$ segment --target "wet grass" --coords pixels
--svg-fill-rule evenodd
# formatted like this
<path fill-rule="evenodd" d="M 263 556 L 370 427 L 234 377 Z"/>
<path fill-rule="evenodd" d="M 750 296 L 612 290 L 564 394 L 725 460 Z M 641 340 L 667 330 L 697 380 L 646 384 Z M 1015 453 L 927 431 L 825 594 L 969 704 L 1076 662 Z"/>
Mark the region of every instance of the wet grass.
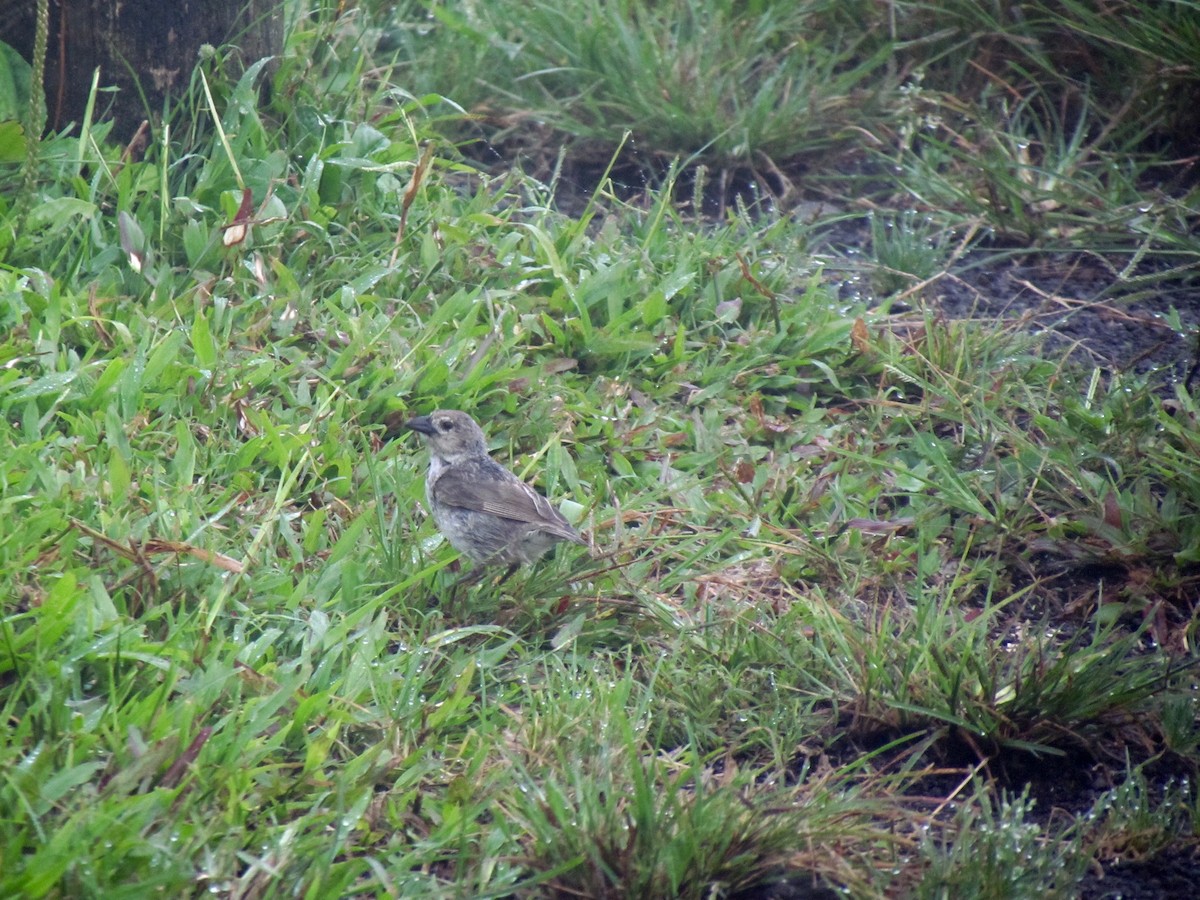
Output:
<path fill-rule="evenodd" d="M 0 583 L 7 586 L 0 619 L 0 894 L 33 897 L 138 894 L 728 897 L 783 882 L 856 896 L 1071 897 L 1090 868 L 1186 851 L 1197 834 L 1194 600 L 1200 575 L 1200 410 L 1190 392 L 1041 355 L 1039 337 L 1014 324 L 948 321 L 913 292 L 906 312 L 839 297 L 812 251 L 821 223 L 727 207 L 723 220 L 697 227 L 668 185 L 629 202 L 601 183 L 574 218 L 554 210 L 554 179 L 479 173 L 449 144 L 436 98 L 359 57 L 417 6 L 397 7 L 396 18 L 299 19 L 267 107 L 251 74 L 231 85 L 208 71 L 214 108 L 193 132 L 129 159 L 99 125 L 42 141 L 24 222 L 17 201 L 0 205 Z M 393 426 L 433 407 L 463 408 L 485 424 L 495 454 L 581 516 L 591 548 L 568 547 L 509 581 L 451 595 L 456 560 L 423 511 L 423 452 Z M 1001 227 L 969 202 L 990 190 L 963 178 L 968 146 L 935 136 L 919 151 L 895 137 L 896 166 L 930 165 L 940 139 L 952 160 L 920 183 L 954 185 L 917 214 L 879 205 L 870 262 L 877 295 L 899 295 L 947 270 L 969 230 Z M 503 50 L 505 31 L 468 22 L 469 8 L 432 8 L 431 31 Z M 845 27 L 841 7 L 759 7 L 763 28 L 803 12 L 810 27 Z M 1076 171 L 1104 227 L 1138 247 L 1118 195 L 1099 198 Z M 785 73 L 793 46 L 758 34 L 755 55 Z M 897 102 L 926 103 L 902 68 L 888 68 Z M 1051 247 L 1044 221 L 1011 220 L 1030 247 Z M 582 6 L 580 16 L 650 15 L 651 6 Z M 1065 771 L 1089 776 L 1069 802 L 1049 789 Z M 739 166 L 784 156 L 764 133 Z M 745 88 L 754 72 L 732 59 L 716 81 Z M 1019 170 L 994 190 L 1035 191 Z M 863 61 L 861 44 L 811 41 Z M 712 172 L 734 151 L 712 144 Z M 597 86 L 586 109 L 609 108 Z"/>

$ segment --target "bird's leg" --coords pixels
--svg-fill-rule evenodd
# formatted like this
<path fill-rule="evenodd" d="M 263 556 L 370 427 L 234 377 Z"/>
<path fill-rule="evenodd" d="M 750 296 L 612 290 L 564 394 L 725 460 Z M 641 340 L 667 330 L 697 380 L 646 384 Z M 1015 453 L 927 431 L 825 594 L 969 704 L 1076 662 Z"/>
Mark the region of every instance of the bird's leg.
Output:
<path fill-rule="evenodd" d="M 474 585 L 480 581 L 487 570 L 483 565 L 475 564 L 471 570 L 453 583 L 454 587 Z"/>
<path fill-rule="evenodd" d="M 489 571 L 488 564 L 476 564 L 471 571 L 461 578 L 454 582 L 454 587 L 463 586 L 471 586 L 481 581 L 486 573 Z M 502 576 L 494 582 L 493 586 L 498 586 L 502 584 L 520 567 L 520 563 L 518 562 L 510 565 Z"/>
<path fill-rule="evenodd" d="M 502 577 L 496 582 L 496 586 L 500 586 L 512 576 L 516 572 L 520 565 L 520 563 L 513 563 L 508 568 Z"/>

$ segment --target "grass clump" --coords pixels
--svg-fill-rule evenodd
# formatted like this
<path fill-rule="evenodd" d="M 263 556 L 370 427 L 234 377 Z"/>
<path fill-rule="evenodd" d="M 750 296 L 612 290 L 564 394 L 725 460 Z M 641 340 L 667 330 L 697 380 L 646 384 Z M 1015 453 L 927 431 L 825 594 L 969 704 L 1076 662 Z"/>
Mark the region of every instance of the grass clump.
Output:
<path fill-rule="evenodd" d="M 566 132 L 590 140 L 611 140 L 614 124 L 621 123 L 654 152 L 753 167 L 825 149 L 861 114 L 859 108 L 884 89 L 883 54 L 861 53 L 862 40 L 821 28 L 828 14 L 823 4 L 759 3 L 748 7 L 730 3 L 682 2 L 665 6 L 635 2 L 617 5 L 597 3 L 567 10 L 535 5 L 521 16 L 521 61 L 531 69 L 521 94 L 553 113 L 549 120 Z M 818 31 L 828 36 L 821 46 L 811 46 L 805 36 Z M 496 16 L 493 27 L 513 20 Z"/>
<path fill-rule="evenodd" d="M 368 48 L 362 67 L 388 73 L 409 97 L 449 98 L 471 114 L 466 129 L 441 118 L 453 135 L 482 138 L 485 162 L 515 154 L 539 171 L 554 172 L 563 145 L 574 148 L 566 165 L 572 177 L 594 182 L 618 146 L 624 146 L 618 173 L 632 191 L 667 180 L 672 158 L 689 163 L 679 182 L 700 209 L 719 213 L 737 198 L 793 204 L 817 199 L 839 214 L 866 205 L 887 222 L 915 209 L 942 233 L 973 233 L 987 248 L 1085 251 L 1102 257 L 1124 294 L 1195 274 L 1188 161 L 1194 149 L 1194 111 L 1178 100 L 1195 92 L 1197 16 L 1188 4 L 1037 4 L 1014 7 L 965 3 L 731 3 L 682 0 L 672 3 L 491 4 L 483 8 L 414 3 L 390 9 L 382 33 L 364 22 L 355 33 Z"/>
<path fill-rule="evenodd" d="M 539 884 L 554 893 L 579 893 L 584 895 L 705 896 L 716 890 L 731 895 L 788 872 L 787 863 L 801 845 L 845 844 L 863 820 L 864 805 L 849 787 L 829 779 L 812 779 L 803 787 L 776 784 L 772 772 L 741 770 L 733 758 L 717 754 L 707 759 L 688 749 L 648 751 L 662 741 L 662 726 L 652 710 L 652 692 L 630 696 L 635 683 L 628 673 L 602 691 L 577 675 L 571 677 L 573 704 L 526 702 L 513 739 L 517 777 L 510 793 L 499 801 L 508 821 L 520 828 L 527 859 Z M 809 876 L 852 871 L 829 853 L 813 854 Z"/>
<path fill-rule="evenodd" d="M 1084 871 L 1086 858 L 1080 852 L 1078 839 L 1062 842 L 1053 847 L 1045 846 L 1041 829 L 1028 820 L 1035 803 L 1024 794 L 1016 797 L 977 797 L 958 806 L 954 815 L 954 838 L 923 836 L 917 856 L 925 867 L 914 896 L 926 898 L 958 897 L 991 898 L 1037 895 L 1064 898 L 1076 896 L 1076 887 Z"/>

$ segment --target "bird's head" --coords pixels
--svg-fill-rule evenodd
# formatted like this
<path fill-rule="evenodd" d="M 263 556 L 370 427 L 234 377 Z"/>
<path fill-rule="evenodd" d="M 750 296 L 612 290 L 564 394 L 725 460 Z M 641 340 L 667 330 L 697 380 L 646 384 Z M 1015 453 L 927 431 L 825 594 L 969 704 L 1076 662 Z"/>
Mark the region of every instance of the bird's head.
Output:
<path fill-rule="evenodd" d="M 437 410 L 426 416 L 419 416 L 407 422 L 405 427 L 423 435 L 432 453 L 446 463 L 451 465 L 472 458 L 487 455 L 486 437 L 478 424 L 468 414 L 455 410 Z"/>

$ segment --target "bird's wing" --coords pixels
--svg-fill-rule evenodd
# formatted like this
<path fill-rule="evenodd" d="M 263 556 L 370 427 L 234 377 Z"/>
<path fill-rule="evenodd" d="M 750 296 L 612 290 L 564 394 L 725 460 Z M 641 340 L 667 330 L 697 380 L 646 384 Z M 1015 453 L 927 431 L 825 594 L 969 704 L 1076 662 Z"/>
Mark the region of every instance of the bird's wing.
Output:
<path fill-rule="evenodd" d="M 565 540 L 584 543 L 580 535 L 550 503 L 535 490 L 514 477 L 500 478 L 480 477 L 482 473 L 455 466 L 444 472 L 433 485 L 433 496 L 439 503 L 487 513 L 504 518 L 537 526 L 540 530 Z"/>

